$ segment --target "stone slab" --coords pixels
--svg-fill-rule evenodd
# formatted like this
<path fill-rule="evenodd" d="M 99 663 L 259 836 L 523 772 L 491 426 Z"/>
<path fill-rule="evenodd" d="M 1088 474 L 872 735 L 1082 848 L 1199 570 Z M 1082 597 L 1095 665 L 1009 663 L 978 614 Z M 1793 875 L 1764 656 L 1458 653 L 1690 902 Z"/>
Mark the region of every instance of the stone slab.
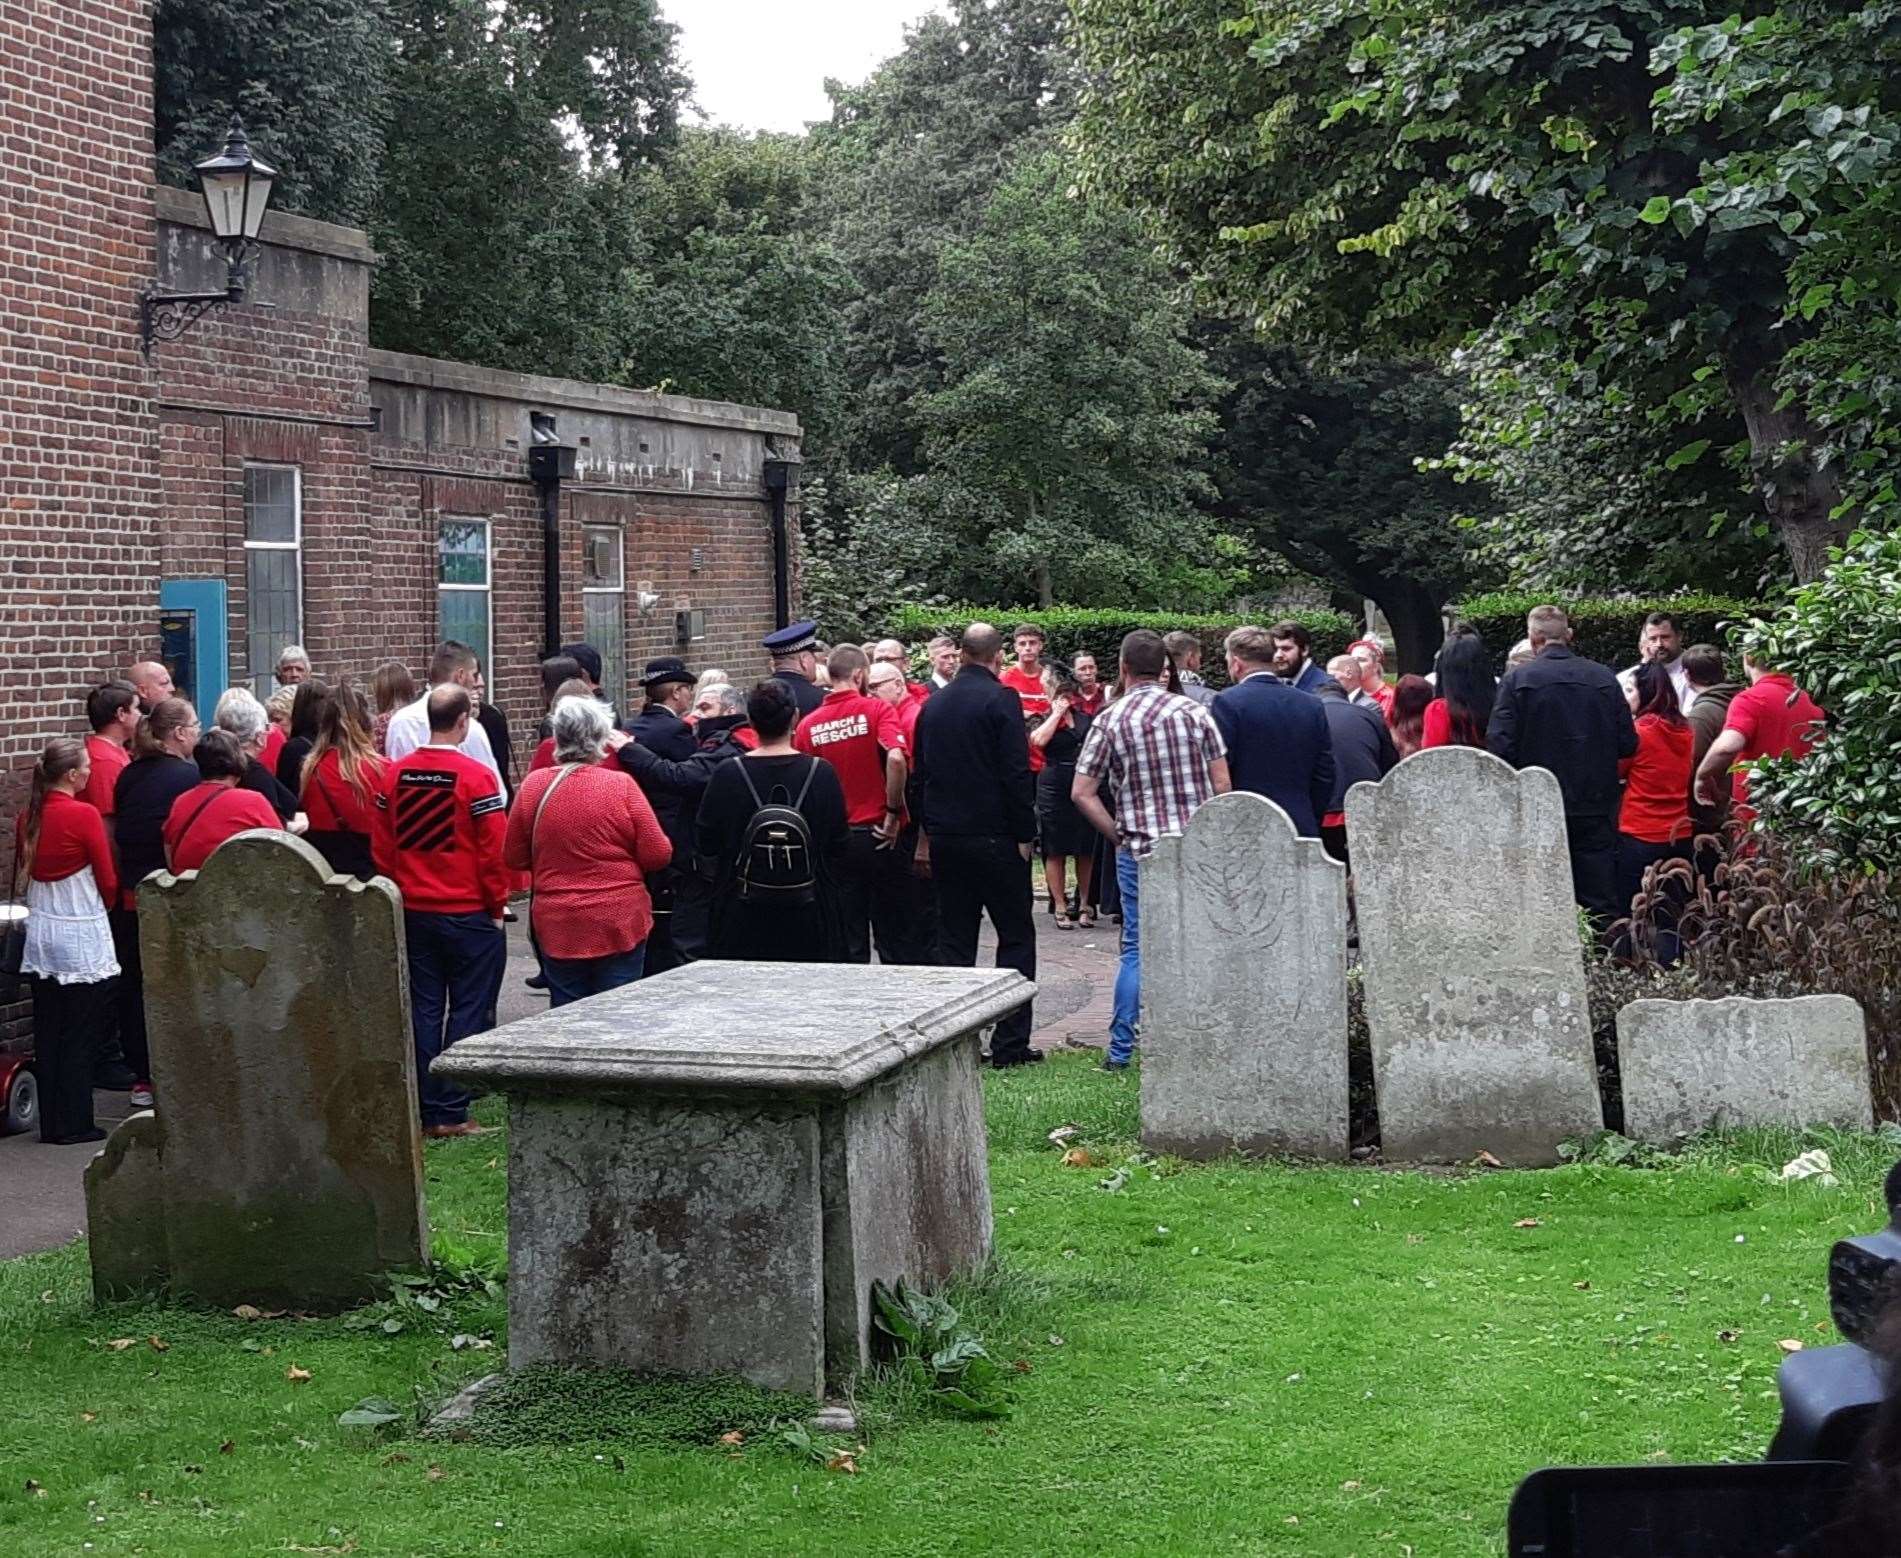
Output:
<path fill-rule="evenodd" d="M 1390 1161 L 1466 1162 L 1483 1151 L 1512 1166 L 1554 1164 L 1560 1143 L 1602 1130 L 1578 923 L 1574 906 L 1561 792 L 1555 776 L 1541 768 L 1519 772 L 1486 751 L 1448 746 L 1410 756 L 1377 784 L 1356 784 L 1347 795 L 1347 827 L 1354 866 L 1365 994 L 1384 1157 Z"/>
<path fill-rule="evenodd" d="M 1217 797 L 1197 810 L 1184 836 L 1162 839 L 1142 869 L 1143 1063 L 1140 1077 L 1142 1140 L 1150 1150 L 1201 1160 L 1235 1152 L 1345 1159 L 1348 1148 L 1347 965 L 1346 871 L 1314 840 L 1300 840 L 1284 810 L 1262 796 L 1237 792 Z"/>
<path fill-rule="evenodd" d="M 157 874 L 139 887 L 139 918 L 154 1080 L 163 1104 L 157 1118 L 169 1281 L 182 1293 L 219 1306 L 329 1307 L 375 1296 L 381 1272 L 420 1267 L 428 1248 L 400 901 L 391 883 L 333 876 L 315 849 L 286 833 L 258 831 L 227 841 L 197 873 Z"/>
<path fill-rule="evenodd" d="M 115 1128 L 105 1146 L 87 1165 L 84 1176 L 88 1238 L 94 1293 L 98 1299 L 121 1298 L 164 1284 L 169 1276 L 160 1133 L 155 1113 L 146 1109 L 130 1116 Z"/>
<path fill-rule="evenodd" d="M 1626 1134 L 1643 1141 L 1667 1145 L 1706 1127 L 1831 1125 L 1854 1130 L 1871 1131 L 1874 1123 L 1864 1016 L 1857 1002 L 1843 995 L 1811 995 L 1785 999 L 1641 1000 L 1628 1004 L 1618 1013 L 1617 1024 Z"/>

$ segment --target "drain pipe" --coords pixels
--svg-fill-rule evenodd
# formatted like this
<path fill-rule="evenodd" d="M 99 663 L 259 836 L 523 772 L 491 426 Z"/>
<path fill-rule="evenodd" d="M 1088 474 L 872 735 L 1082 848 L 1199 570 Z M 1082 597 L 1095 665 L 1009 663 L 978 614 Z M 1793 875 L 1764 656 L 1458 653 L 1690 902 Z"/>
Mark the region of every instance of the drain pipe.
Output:
<path fill-rule="evenodd" d="M 770 502 L 774 569 L 774 620 L 776 629 L 788 626 L 791 620 L 789 539 L 787 521 L 788 494 L 800 462 L 798 455 L 786 456 L 771 454 L 765 460 L 763 466 L 764 485 Z"/>
<path fill-rule="evenodd" d="M 529 476 L 538 489 L 542 526 L 544 559 L 543 598 L 543 658 L 556 656 L 562 643 L 560 514 L 562 481 L 572 479 L 575 473 L 576 448 L 558 443 L 537 441 L 529 450 Z M 547 418 L 547 431 L 551 439 L 553 418 Z M 538 424 L 535 430 L 539 439 L 542 429 Z"/>

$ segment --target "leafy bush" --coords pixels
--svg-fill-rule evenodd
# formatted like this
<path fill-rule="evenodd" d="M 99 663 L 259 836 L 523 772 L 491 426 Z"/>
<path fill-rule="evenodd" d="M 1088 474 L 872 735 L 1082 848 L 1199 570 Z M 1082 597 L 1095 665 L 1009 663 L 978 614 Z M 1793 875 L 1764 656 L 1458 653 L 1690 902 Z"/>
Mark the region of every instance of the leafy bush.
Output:
<path fill-rule="evenodd" d="M 1313 636 L 1313 657 L 1322 662 L 1339 653 L 1359 635 L 1354 622 L 1342 613 L 1326 610 L 1298 609 L 1247 618 L 1061 606 L 1037 611 L 1007 606 L 934 606 L 913 604 L 901 607 L 886 620 L 885 632 L 908 641 L 923 641 L 940 632 L 958 633 L 972 621 L 989 621 L 1007 634 L 1017 623 L 1033 623 L 1045 630 L 1048 656 L 1065 662 L 1082 651 L 1096 654 L 1105 679 L 1112 679 L 1119 642 L 1129 632 L 1144 628 L 1160 632 L 1182 630 L 1195 633 L 1203 643 L 1203 674 L 1212 684 L 1225 681 L 1222 643 L 1227 633 L 1246 621 L 1265 626 L 1282 619 L 1300 622 Z"/>
<path fill-rule="evenodd" d="M 1901 857 L 1901 719 L 1895 696 L 1901 655 L 1901 535 L 1856 534 L 1817 581 L 1798 587 L 1779 610 L 1741 635 L 1742 646 L 1791 676 L 1830 716 L 1828 735 L 1806 759 L 1763 762 L 1750 778 L 1751 798 L 1769 824 L 1792 839 L 1804 859 L 1820 868 L 1876 871 Z"/>
<path fill-rule="evenodd" d="M 876 1329 L 889 1342 L 899 1368 L 924 1386 L 933 1400 L 956 1411 L 975 1417 L 998 1418 L 1010 1416 L 1011 1408 L 1002 1370 L 990 1357 L 981 1340 L 960 1324 L 960 1312 L 944 1298 L 915 1290 L 900 1278 L 894 1288 L 875 1281 L 872 1288 Z"/>
<path fill-rule="evenodd" d="M 1762 606 L 1719 596 L 1695 595 L 1643 598 L 1567 598 L 1561 595 L 1501 593 L 1473 597 L 1456 606 L 1457 618 L 1477 629 L 1500 671 L 1512 646 L 1525 636 L 1525 616 L 1535 605 L 1557 603 L 1569 613 L 1579 653 L 1617 669 L 1635 663 L 1644 617 L 1654 611 L 1670 611 L 1678 622 L 1685 644 L 1708 642 L 1727 648 L 1730 642 L 1729 628 L 1760 613 Z"/>
<path fill-rule="evenodd" d="M 1880 1118 L 1901 1118 L 1901 879 L 1886 871 L 1846 872 L 1816 869 L 1777 835 L 1734 831 L 1722 836 L 1704 835 L 1696 841 L 1697 862 L 1665 861 L 1648 872 L 1631 919 L 1614 926 L 1609 940 L 1630 971 L 1619 1004 L 1644 995 L 1712 999 L 1734 994 L 1769 997 L 1838 993 L 1858 1001 L 1866 1018 L 1874 1102 Z M 1682 942 L 1681 962 L 1667 970 L 1661 960 L 1671 922 Z"/>

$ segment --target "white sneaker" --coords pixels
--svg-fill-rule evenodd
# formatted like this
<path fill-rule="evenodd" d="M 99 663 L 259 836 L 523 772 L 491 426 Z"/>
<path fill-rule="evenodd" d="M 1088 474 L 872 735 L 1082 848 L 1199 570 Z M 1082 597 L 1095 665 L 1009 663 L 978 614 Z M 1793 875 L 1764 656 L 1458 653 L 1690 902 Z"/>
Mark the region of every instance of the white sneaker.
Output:
<path fill-rule="evenodd" d="M 154 1107 L 154 1094 L 150 1082 L 140 1081 L 129 1092 L 129 1105 L 134 1110 L 146 1110 Z"/>

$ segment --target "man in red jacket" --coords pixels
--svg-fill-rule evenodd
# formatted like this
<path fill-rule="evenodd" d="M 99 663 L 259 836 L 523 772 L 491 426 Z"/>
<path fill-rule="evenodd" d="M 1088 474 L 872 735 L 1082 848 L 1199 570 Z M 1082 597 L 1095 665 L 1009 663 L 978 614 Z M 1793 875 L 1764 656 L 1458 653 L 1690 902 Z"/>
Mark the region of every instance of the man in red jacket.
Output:
<path fill-rule="evenodd" d="M 504 916 L 510 879 L 504 862 L 505 802 L 495 772 L 457 749 L 467 740 L 474 706 L 466 689 L 452 683 L 435 687 L 427 697 L 429 741 L 392 764 L 377 799 L 373 851 L 376 868 L 398 885 L 403 899 L 421 1119 L 426 1137 L 476 1135 L 481 1129 L 468 1119 L 470 1094 L 431 1078 L 429 1064 L 455 1041 L 488 1028 L 507 964 Z"/>

